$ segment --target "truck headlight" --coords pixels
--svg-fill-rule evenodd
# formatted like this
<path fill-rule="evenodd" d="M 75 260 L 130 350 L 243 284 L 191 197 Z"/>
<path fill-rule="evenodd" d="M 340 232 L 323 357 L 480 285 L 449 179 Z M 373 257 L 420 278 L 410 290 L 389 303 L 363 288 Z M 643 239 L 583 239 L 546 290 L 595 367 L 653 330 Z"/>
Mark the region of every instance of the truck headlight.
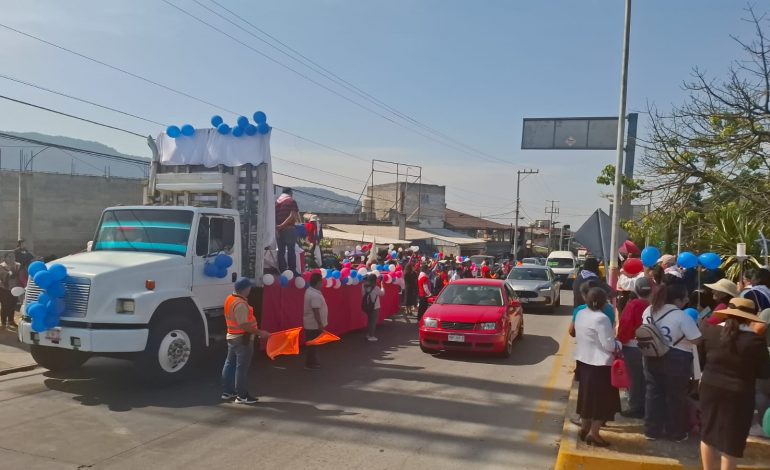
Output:
<path fill-rule="evenodd" d="M 495 322 L 487 322 L 483 323 L 480 323 L 480 329 L 483 331 L 493 331 L 497 329 L 497 323 Z"/>
<path fill-rule="evenodd" d="M 429 328 L 438 328 L 438 320 L 434 318 L 424 318 L 423 321 L 423 326 Z"/>
<path fill-rule="evenodd" d="M 135 303 L 133 299 L 117 299 L 116 306 L 116 313 L 121 314 L 133 314 L 135 311 Z"/>

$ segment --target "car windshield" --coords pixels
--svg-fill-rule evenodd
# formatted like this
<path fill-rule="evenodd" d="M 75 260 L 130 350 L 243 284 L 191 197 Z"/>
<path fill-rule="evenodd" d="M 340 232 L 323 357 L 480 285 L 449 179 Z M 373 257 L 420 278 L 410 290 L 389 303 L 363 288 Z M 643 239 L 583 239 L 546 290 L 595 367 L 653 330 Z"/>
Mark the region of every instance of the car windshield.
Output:
<path fill-rule="evenodd" d="M 546 263 L 548 267 L 555 268 L 574 268 L 574 260 L 570 258 L 548 258 Z"/>
<path fill-rule="evenodd" d="M 105 212 L 93 244 L 93 251 L 125 251 L 167 253 L 185 256 L 187 249 L 192 223 L 193 213 L 189 211 L 168 210 L 119 209 Z"/>
<path fill-rule="evenodd" d="M 523 267 L 519 267 L 512 270 L 509 274 L 508 279 L 513 280 L 527 280 L 548 281 L 548 275 L 546 269 L 530 268 Z"/>
<path fill-rule="evenodd" d="M 450 284 L 442 291 L 435 304 L 454 305 L 468 305 L 501 306 L 503 305 L 501 289 L 497 286 L 458 284 Z"/>

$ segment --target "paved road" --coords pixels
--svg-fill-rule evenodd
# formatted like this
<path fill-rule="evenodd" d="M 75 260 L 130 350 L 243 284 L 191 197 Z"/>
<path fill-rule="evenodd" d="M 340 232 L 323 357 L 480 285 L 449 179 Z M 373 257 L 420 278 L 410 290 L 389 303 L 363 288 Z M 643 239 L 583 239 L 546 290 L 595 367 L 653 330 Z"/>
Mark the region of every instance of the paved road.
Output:
<path fill-rule="evenodd" d="M 220 403 L 217 377 L 219 357 L 207 365 L 199 378 L 186 384 L 165 387 L 139 382 L 129 364 L 109 359 L 91 360 L 78 374 L 58 375 L 40 370 L 0 377 L 0 468 L 55 469 L 105 468 L 112 469 L 197 468 L 370 469 L 551 468 L 555 460 L 570 379 L 571 343 L 565 336 L 569 309 L 564 307 L 554 314 L 534 312 L 525 315 L 525 339 L 517 344 L 513 357 L 507 360 L 464 355 L 426 355 L 418 349 L 416 328 L 400 319 L 387 322 L 379 330 L 380 343 L 367 344 L 359 332 L 345 337 L 341 343 L 325 346 L 320 355 L 325 369 L 306 372 L 297 357 L 258 361 L 252 370 L 253 386 L 262 400 L 254 407 Z M 571 293 L 563 293 L 563 304 L 571 306 Z"/>

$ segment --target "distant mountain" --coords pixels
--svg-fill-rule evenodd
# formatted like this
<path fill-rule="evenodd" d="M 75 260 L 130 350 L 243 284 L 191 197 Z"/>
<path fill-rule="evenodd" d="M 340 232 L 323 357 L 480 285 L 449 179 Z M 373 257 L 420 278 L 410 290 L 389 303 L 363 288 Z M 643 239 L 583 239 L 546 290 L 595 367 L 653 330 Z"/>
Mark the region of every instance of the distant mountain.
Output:
<path fill-rule="evenodd" d="M 302 212 L 309 211 L 323 213 L 343 213 L 350 214 L 356 211 L 357 200 L 353 198 L 336 193 L 326 189 L 314 187 L 301 187 L 293 186 L 294 192 L 294 198 L 297 202 Z"/>

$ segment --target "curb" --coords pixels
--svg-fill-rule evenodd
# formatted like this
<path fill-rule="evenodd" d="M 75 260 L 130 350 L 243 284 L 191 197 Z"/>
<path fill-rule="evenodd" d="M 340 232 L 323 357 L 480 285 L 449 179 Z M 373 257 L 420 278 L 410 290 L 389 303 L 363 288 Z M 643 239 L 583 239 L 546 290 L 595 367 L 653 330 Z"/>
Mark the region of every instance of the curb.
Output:
<path fill-rule="evenodd" d="M 36 364 L 31 364 L 20 366 L 3 369 L 0 370 L 0 376 L 2 376 L 20 372 L 28 371 L 36 369 L 39 365 L 35 363 Z"/>

